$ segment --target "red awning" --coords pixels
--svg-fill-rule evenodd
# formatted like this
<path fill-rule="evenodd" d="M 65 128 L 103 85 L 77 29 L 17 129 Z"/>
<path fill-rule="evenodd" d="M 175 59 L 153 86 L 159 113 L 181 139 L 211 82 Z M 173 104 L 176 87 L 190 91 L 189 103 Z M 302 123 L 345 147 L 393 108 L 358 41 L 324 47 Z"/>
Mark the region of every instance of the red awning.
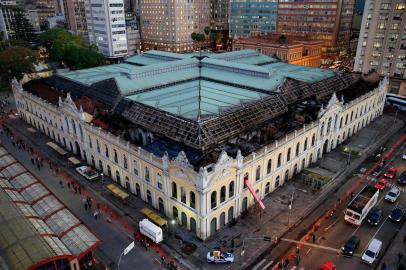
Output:
<path fill-rule="evenodd" d="M 264 211 L 265 207 L 265 206 L 259 197 L 256 193 L 254 189 L 247 178 L 246 180 L 245 178 L 244 182 L 245 184 L 248 188 L 252 194 L 259 205 Z"/>

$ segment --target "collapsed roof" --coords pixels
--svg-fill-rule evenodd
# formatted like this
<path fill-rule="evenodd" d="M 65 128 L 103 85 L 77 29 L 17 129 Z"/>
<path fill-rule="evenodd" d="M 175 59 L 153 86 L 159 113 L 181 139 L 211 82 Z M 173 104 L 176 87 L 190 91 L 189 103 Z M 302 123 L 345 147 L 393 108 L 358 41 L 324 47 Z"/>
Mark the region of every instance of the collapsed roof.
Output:
<path fill-rule="evenodd" d="M 129 58 L 124 63 L 62 73 L 43 80 L 47 85 L 62 92 L 70 92 L 73 97 L 87 96 L 108 105 L 114 113 L 151 132 L 184 144 L 195 149 L 204 150 L 213 148 L 263 123 L 287 112 L 290 105 L 311 98 L 321 99 L 349 87 L 354 82 L 350 74 L 315 68 L 286 64 L 276 59 L 251 50 L 244 50 L 219 54 L 201 53 L 185 54 L 151 51 Z"/>

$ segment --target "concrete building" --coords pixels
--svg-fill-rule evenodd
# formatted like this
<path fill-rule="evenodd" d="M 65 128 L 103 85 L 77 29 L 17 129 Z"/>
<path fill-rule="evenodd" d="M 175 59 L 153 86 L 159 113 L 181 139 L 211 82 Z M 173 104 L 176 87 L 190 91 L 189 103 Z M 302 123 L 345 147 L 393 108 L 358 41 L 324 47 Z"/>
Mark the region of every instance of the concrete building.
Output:
<path fill-rule="evenodd" d="M 30 15 L 29 17 L 23 8 L 16 3 L 16 1 L 0 1 L 0 30 L 3 34 L 3 38 L 6 40 L 10 40 L 23 39 L 29 35 L 32 35 L 32 28 L 31 30 L 32 25 L 27 25 L 27 20 L 30 21 Z"/>
<path fill-rule="evenodd" d="M 278 2 L 277 0 L 257 1 L 249 1 L 231 0 L 230 5 L 229 32 L 230 37 L 246 37 L 254 33 L 261 35 L 265 35 L 276 31 Z"/>
<path fill-rule="evenodd" d="M 126 12 L 125 15 L 126 29 L 127 41 L 128 51 L 128 55 L 133 55 L 137 53 L 140 53 L 141 49 L 141 40 L 140 33 L 137 20 L 136 21 L 136 16 L 134 12 Z"/>
<path fill-rule="evenodd" d="M 229 21 L 228 23 L 229 15 L 229 7 L 230 1 L 228 0 L 212 0 L 210 1 L 210 5 L 211 11 L 210 9 L 211 17 L 211 26 L 214 30 L 223 31 L 228 31 L 229 27 Z"/>
<path fill-rule="evenodd" d="M 209 0 L 184 0 L 165 2 L 158 0 L 139 0 L 140 10 L 141 34 L 144 50 L 158 50 L 180 52 L 189 52 L 194 50 L 202 45 L 192 40 L 191 35 L 193 32 L 198 33 L 204 33 L 204 28 L 210 25 L 211 16 L 210 15 L 210 4 Z"/>
<path fill-rule="evenodd" d="M 58 74 L 46 79 L 31 81 L 23 85 L 14 80 L 12 86 L 19 116 L 63 147 L 75 153 L 89 164 L 110 177 L 124 188 L 140 197 L 161 214 L 175 220 L 202 239 L 215 235 L 217 231 L 249 209 L 270 193 L 275 191 L 287 181 L 382 114 L 388 82 L 385 78 L 379 85 L 353 79 L 351 75 L 341 72 L 287 64 L 251 49 L 220 54 L 180 54 L 152 51 L 128 58 L 124 63 Z"/>
<path fill-rule="evenodd" d="M 362 20 L 360 34 L 354 66 L 354 71 L 364 74 L 375 72 L 380 76 L 389 76 L 391 83 L 390 92 L 406 96 L 406 2 L 402 0 L 373 0 L 375 1 L 368 0 L 366 2 Z"/>
<path fill-rule="evenodd" d="M 85 6 L 85 0 L 64 0 L 63 5 L 64 15 L 66 19 L 67 29 L 78 35 L 82 36 L 84 40 L 88 41 L 89 37 L 88 38 L 87 26 Z"/>
<path fill-rule="evenodd" d="M 277 31 L 284 34 L 303 35 L 316 40 L 320 40 L 324 41 L 327 48 L 331 48 L 346 49 L 349 45 L 355 2 L 355 0 L 343 0 L 321 1 L 308 1 L 280 0 L 278 7 L 278 18 Z"/>
<path fill-rule="evenodd" d="M 98 47 L 99 51 L 107 57 L 112 59 L 117 58 L 122 58 L 128 54 L 126 28 L 125 21 L 124 4 L 124 0 L 86 0 L 85 5 L 87 26 L 90 44 L 94 44 Z"/>
<path fill-rule="evenodd" d="M 233 41 L 233 51 L 249 49 L 255 50 L 266 55 L 275 55 L 281 60 L 290 64 L 307 66 L 320 67 L 323 43 L 323 41 L 310 41 L 303 37 L 287 36 L 276 34 L 275 34 L 258 37 L 238 38 Z"/>

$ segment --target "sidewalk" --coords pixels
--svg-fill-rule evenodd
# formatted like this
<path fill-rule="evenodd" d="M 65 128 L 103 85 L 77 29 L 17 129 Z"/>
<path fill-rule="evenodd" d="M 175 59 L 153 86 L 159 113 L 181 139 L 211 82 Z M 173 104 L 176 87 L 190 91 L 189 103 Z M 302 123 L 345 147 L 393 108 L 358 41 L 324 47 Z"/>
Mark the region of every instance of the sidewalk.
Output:
<path fill-rule="evenodd" d="M 386 255 L 381 258 L 380 262 L 374 269 L 378 270 L 382 269 L 382 265 L 385 263 L 388 268 L 384 270 L 406 270 L 406 223 L 404 218 L 403 220 L 403 224 L 401 228 L 397 231 L 392 240 L 387 250 L 381 251 Z M 402 254 L 402 258 L 399 259 L 398 254 Z M 403 265 L 403 269 L 402 266 L 400 266 Z"/>
<path fill-rule="evenodd" d="M 204 242 L 200 241 L 184 228 L 177 228 L 175 236 L 167 235 L 165 242 L 162 246 L 168 253 L 190 269 L 242 269 L 255 262 L 256 257 L 270 248 L 271 243 L 262 241 L 245 241 L 245 256 L 240 256 L 243 238 L 254 237 L 270 236 L 279 238 L 287 232 L 292 225 L 297 223 L 313 209 L 320 201 L 335 185 L 343 176 L 345 172 L 349 173 L 358 167 L 363 157 L 353 158 L 350 167 L 342 166 L 341 170 L 336 172 L 335 178 L 325 187 L 320 191 L 313 193 L 310 187 L 305 185 L 298 179 L 289 182 L 263 200 L 267 210 L 261 213 L 251 209 L 248 215 L 239 219 L 237 223 L 219 231 L 216 236 Z M 66 167 L 65 173 L 87 188 L 97 199 L 103 202 L 116 212 L 114 215 L 127 216 L 129 223 L 125 222 L 121 226 L 132 227 L 144 217 L 139 211 L 148 205 L 134 195 L 131 195 L 128 205 L 124 205 L 106 192 L 104 185 L 98 182 L 91 183 L 78 176 L 73 168 Z M 45 143 L 50 140 L 44 135 L 39 133 L 29 137 L 23 134 L 28 125 L 20 120 L 11 120 L 8 125 L 14 130 L 19 131 L 19 135 L 32 142 L 34 149 L 39 150 L 43 156 L 49 158 L 63 167 L 67 165 L 67 161 L 58 157 Z M 226 250 L 234 249 L 237 259 L 233 265 L 215 266 L 206 263 L 206 253 L 218 247 L 222 247 Z M 356 139 L 358 135 L 364 137 L 368 130 L 374 138 L 382 138 L 385 134 L 390 132 L 393 121 L 390 116 L 382 116 L 352 138 Z M 333 152 L 323 156 L 323 158 L 340 159 L 345 159 L 339 148 Z M 185 243 L 196 247 L 194 253 L 188 256 L 181 251 Z M 294 201 L 292 208 L 289 212 L 289 203 L 293 195 Z M 113 182 L 105 177 L 105 184 Z M 231 246 L 234 241 L 234 247 Z"/>

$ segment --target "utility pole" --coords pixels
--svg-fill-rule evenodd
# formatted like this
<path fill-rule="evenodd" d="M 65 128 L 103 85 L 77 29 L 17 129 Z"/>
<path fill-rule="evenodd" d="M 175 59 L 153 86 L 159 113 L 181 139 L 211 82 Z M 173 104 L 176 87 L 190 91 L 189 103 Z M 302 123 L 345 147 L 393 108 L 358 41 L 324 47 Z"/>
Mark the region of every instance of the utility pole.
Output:
<path fill-rule="evenodd" d="M 292 207 L 293 203 L 295 190 L 293 190 L 289 205 L 288 221 L 288 227 L 290 227 L 290 219 Z"/>

